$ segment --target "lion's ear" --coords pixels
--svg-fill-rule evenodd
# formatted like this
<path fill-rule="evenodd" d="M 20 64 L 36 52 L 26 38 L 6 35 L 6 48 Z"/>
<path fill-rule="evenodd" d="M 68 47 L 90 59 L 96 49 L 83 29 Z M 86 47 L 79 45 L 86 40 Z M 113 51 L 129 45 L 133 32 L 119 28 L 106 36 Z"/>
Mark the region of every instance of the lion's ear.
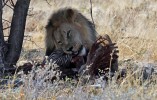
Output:
<path fill-rule="evenodd" d="M 49 20 L 45 28 L 47 29 L 51 27 L 53 27 L 53 25 L 51 21 Z"/>
<path fill-rule="evenodd" d="M 66 14 L 66 18 L 70 21 L 74 21 L 75 17 L 76 17 L 75 12 L 73 9 L 69 8 L 68 10 L 67 8 Z"/>

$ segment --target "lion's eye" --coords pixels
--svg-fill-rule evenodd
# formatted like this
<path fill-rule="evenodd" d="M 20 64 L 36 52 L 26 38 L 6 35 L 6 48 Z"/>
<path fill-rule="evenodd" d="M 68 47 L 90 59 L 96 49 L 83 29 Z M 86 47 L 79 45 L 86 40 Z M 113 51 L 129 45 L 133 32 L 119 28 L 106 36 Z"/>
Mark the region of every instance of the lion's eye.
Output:
<path fill-rule="evenodd" d="M 71 30 L 68 30 L 67 33 L 67 37 L 68 39 L 71 35 Z"/>
<path fill-rule="evenodd" d="M 58 41 L 58 44 L 62 44 L 62 42 L 60 41 Z"/>

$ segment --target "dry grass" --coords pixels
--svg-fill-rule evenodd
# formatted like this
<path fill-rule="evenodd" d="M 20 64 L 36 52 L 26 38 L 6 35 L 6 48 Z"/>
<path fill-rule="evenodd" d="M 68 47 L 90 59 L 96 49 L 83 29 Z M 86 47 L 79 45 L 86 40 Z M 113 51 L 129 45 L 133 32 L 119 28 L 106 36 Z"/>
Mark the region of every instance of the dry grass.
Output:
<path fill-rule="evenodd" d="M 157 33 L 157 1 L 155 0 L 123 0 L 119 1 L 107 0 L 94 0 L 93 3 L 93 17 L 96 27 L 98 33 L 102 35 L 105 34 L 109 34 L 114 42 L 117 42 L 119 47 L 120 53 L 120 59 L 125 59 L 132 58 L 140 60 L 144 60 L 145 59 L 145 55 L 149 55 L 148 61 L 153 62 L 157 60 L 157 52 L 155 43 L 157 42 L 156 31 Z M 47 22 L 47 20 L 53 11 L 64 7 L 72 7 L 77 9 L 82 13 L 88 18 L 91 19 L 90 12 L 90 3 L 89 1 L 79 0 L 70 0 L 72 1 L 67 0 L 61 1 L 63 0 L 54 0 L 52 1 L 48 0 L 49 4 L 44 1 L 39 1 L 35 0 L 31 2 L 31 8 L 29 12 L 31 16 L 28 17 L 26 29 L 26 34 L 30 34 L 33 38 L 32 40 L 38 43 L 39 47 L 34 45 L 30 45 L 31 42 L 26 41 L 24 47 L 28 49 L 37 48 L 41 47 L 44 48 L 43 42 L 43 38 L 34 38 L 38 35 L 44 37 L 45 30 L 45 26 Z"/>
<path fill-rule="evenodd" d="M 84 81 L 79 81 L 73 80 L 68 78 L 67 77 L 65 81 L 57 79 L 53 84 L 51 82 L 47 81 L 45 82 L 46 79 L 55 76 L 53 75 L 59 76 L 60 72 L 54 69 L 59 66 L 52 63 L 47 63 L 46 68 L 47 69 L 40 69 L 40 68 L 32 70 L 29 75 L 25 75 L 21 73 L 21 77 L 18 77 L 18 74 L 15 74 L 15 78 L 7 85 L 9 87 L 6 89 L 2 89 L 1 87 L 0 95 L 0 99 L 5 100 L 57 100 L 75 100 L 94 100 L 102 100 L 106 99 L 121 100 L 125 99 L 126 100 L 144 99 L 149 100 L 156 100 L 157 96 L 157 83 L 156 85 L 157 79 L 157 75 L 153 75 L 151 79 L 145 80 L 142 79 L 141 69 L 143 65 L 142 64 L 138 64 L 132 61 L 128 61 L 128 62 L 121 63 L 123 67 L 124 65 L 129 68 L 126 77 L 121 80 L 121 79 L 117 80 L 117 76 L 116 74 L 113 78 L 112 76 L 112 81 L 106 81 L 101 79 L 103 78 L 99 78 L 94 80 L 90 80 L 84 76 L 81 77 L 81 80 L 84 78 L 85 79 L 89 81 L 84 82 Z M 23 82 L 24 83 L 20 87 L 14 88 L 12 83 L 13 83 L 18 80 Z M 51 66 L 52 70 L 48 70 Z M 137 67 L 136 71 L 135 67 Z"/>
<path fill-rule="evenodd" d="M 148 63 L 152 63 L 156 64 L 157 58 L 157 48 L 156 44 L 157 40 L 157 0 L 102 0 L 93 0 L 93 16 L 97 31 L 101 35 L 105 34 L 109 34 L 114 42 L 117 42 L 120 51 L 119 56 L 121 61 L 128 59 L 133 59 L 134 63 L 128 62 L 126 66 L 123 62 L 119 67 L 127 67 L 131 68 L 135 66 L 141 67 L 143 66 L 147 66 Z M 83 86 L 80 85 L 76 86 L 71 83 L 71 81 L 62 82 L 60 87 L 59 83 L 53 84 L 49 84 L 41 88 L 41 84 L 38 83 L 31 80 L 31 78 L 25 76 L 25 78 L 27 86 L 22 86 L 18 88 L 14 89 L 10 88 L 2 91 L 0 89 L 0 99 L 5 100 L 13 99 L 18 100 L 33 100 L 31 99 L 40 100 L 47 100 L 51 99 L 53 100 L 57 99 L 62 100 L 71 100 L 75 99 L 79 100 L 83 99 L 102 100 L 106 99 L 127 100 L 143 99 L 150 100 L 156 100 L 157 96 L 157 84 L 147 84 L 150 80 L 138 84 L 142 82 L 137 78 L 133 78 L 134 74 L 128 74 L 125 79 L 124 79 L 119 83 L 113 79 L 109 84 L 105 84 L 105 82 L 100 79 L 95 82 L 94 86 L 89 83 Z M 45 26 L 49 17 L 54 10 L 65 7 L 72 7 L 78 9 L 82 13 L 88 18 L 91 19 L 90 14 L 90 4 L 89 0 L 47 0 L 49 4 L 44 0 L 32 0 L 31 5 L 29 11 L 29 16 L 27 17 L 27 21 L 25 34 L 26 36 L 24 42 L 22 55 L 20 60 L 27 60 L 42 59 L 44 50 L 44 42 Z M 4 18 L 11 20 L 11 10 L 6 8 L 4 11 Z M 157 77 L 156 76 L 150 81 L 156 81 Z M 9 30 L 5 30 L 5 34 L 8 35 Z M 137 62 L 145 62 L 141 64 L 137 64 Z M 35 49 L 37 49 L 37 53 Z M 41 79 L 39 83 L 42 81 Z M 95 85 L 99 85 L 98 87 Z M 4 25 L 7 26 L 7 24 Z"/>

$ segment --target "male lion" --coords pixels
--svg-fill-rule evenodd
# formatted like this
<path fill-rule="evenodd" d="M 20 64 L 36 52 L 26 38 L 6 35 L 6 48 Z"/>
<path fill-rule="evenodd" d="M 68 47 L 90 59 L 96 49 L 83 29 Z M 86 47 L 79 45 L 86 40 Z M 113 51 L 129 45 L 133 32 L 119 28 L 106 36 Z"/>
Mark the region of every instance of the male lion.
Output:
<path fill-rule="evenodd" d="M 49 20 L 47 25 L 46 26 L 46 56 L 48 56 L 55 50 L 61 49 L 61 50 L 67 54 L 72 54 L 82 56 L 86 55 L 88 50 L 89 50 L 92 45 L 96 40 L 96 35 L 97 35 L 93 24 L 84 16 L 76 10 L 71 8 L 63 8 L 65 9 L 60 9 L 60 10 L 52 14 L 52 15 Z"/>
<path fill-rule="evenodd" d="M 52 61 L 56 61 L 56 63 L 60 66 L 60 70 L 62 70 L 63 74 L 67 75 L 68 73 L 71 76 L 75 76 L 76 74 L 75 72 L 81 73 L 82 69 L 83 69 L 86 67 L 81 65 L 83 65 L 91 60 L 92 61 L 96 59 L 96 61 L 100 61 L 97 59 L 104 60 L 104 58 L 107 57 L 107 61 L 111 62 L 110 61 L 110 51 L 111 53 L 113 47 L 109 45 L 105 47 L 99 45 L 99 44 L 95 47 L 97 47 L 95 51 L 96 51 L 98 55 L 97 57 L 93 56 L 90 57 L 90 53 L 88 58 L 88 55 L 87 57 L 88 51 L 91 51 L 92 53 L 91 49 L 93 46 L 93 45 L 97 40 L 97 34 L 94 26 L 91 21 L 90 21 L 84 16 L 76 10 L 71 8 L 63 8 L 65 9 L 61 9 L 52 14 L 52 15 L 49 20 L 47 25 L 46 26 L 46 35 L 45 39 L 46 45 L 46 56 L 48 56 L 48 60 L 51 59 Z M 109 36 L 108 35 L 104 35 L 104 37 L 108 44 L 112 44 L 112 41 L 111 41 Z M 98 66 L 98 68 L 96 66 L 93 68 L 98 69 L 101 66 Z M 98 51 L 103 51 L 102 54 Z M 74 72 L 73 68 L 77 69 Z M 109 47 L 107 50 L 105 49 L 108 47 Z M 110 63 L 108 65 L 104 65 L 106 66 L 110 65 Z M 105 56 L 106 57 L 103 57 L 102 56 L 102 55 Z M 104 63 L 106 64 L 105 60 Z M 73 75 L 71 75 L 72 72 Z M 106 54 L 108 55 L 103 55 Z M 104 51 L 103 49 L 104 47 Z M 101 54 L 101 58 L 100 57 Z"/>

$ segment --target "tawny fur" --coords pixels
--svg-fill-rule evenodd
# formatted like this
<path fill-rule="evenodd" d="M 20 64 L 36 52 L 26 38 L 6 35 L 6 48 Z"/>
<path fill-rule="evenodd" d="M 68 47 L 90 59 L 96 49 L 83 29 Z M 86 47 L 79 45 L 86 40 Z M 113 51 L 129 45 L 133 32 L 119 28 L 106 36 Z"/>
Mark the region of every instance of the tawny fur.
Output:
<path fill-rule="evenodd" d="M 72 45 L 82 45 L 85 46 L 86 49 L 90 49 L 90 48 L 95 41 L 96 41 L 96 37 L 97 35 L 93 24 L 84 16 L 81 13 L 74 9 L 70 8 L 63 8 L 65 9 L 61 9 L 53 13 L 49 20 L 47 25 L 46 26 L 46 35 L 45 39 L 46 51 L 46 55 L 50 55 L 55 49 L 60 49 L 60 47 L 62 47 L 66 48 L 67 46 L 63 45 L 67 43 L 67 45 L 68 45 L 67 41 L 64 39 L 60 39 L 64 44 L 61 46 L 59 46 L 59 45 L 57 41 L 57 36 L 63 36 L 64 38 L 64 34 L 63 34 L 59 31 L 64 29 L 61 28 L 65 28 L 68 27 L 75 28 L 72 31 L 73 36 L 74 40 L 70 41 L 71 46 Z M 74 51 L 77 47 L 78 50 L 77 46 L 74 46 Z M 76 33 L 77 34 L 73 33 L 74 30 Z M 63 40 L 65 41 L 62 41 Z M 71 44 L 72 43 L 74 44 Z"/>

